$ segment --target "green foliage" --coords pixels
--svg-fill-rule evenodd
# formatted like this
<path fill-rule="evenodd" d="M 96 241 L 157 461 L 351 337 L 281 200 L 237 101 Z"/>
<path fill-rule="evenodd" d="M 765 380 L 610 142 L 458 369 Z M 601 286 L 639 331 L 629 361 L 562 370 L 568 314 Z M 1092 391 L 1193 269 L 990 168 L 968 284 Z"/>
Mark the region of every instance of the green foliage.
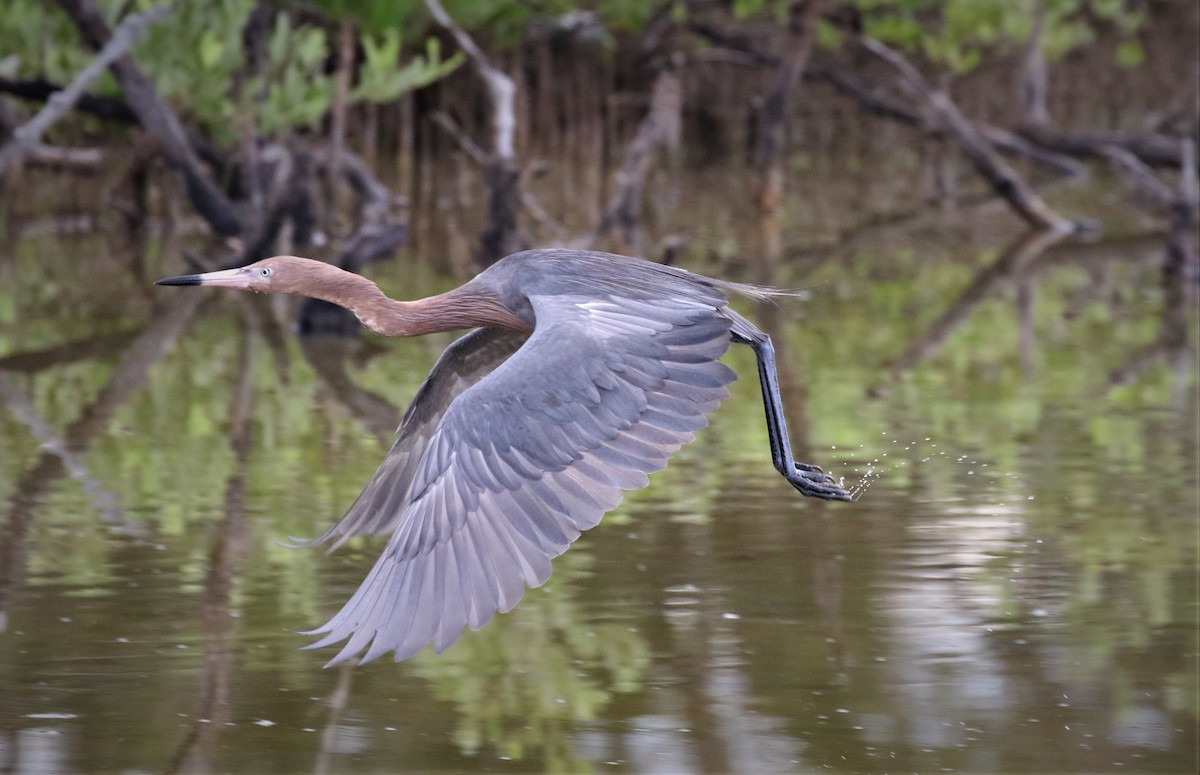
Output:
<path fill-rule="evenodd" d="M 131 52 L 162 95 L 190 121 L 223 142 L 233 141 L 240 118 L 251 117 L 262 134 L 314 126 L 330 108 L 332 93 L 330 26 L 313 20 L 312 13 L 293 16 L 286 4 L 277 10 L 266 41 L 267 57 L 258 73 L 246 74 L 242 32 L 256 0 L 216 0 L 176 3 L 168 15 L 152 26 Z M 424 51 L 401 64 L 404 45 L 403 26 L 419 3 L 329 1 L 321 4 L 333 19 L 348 18 L 362 25 L 361 45 L 366 57 L 350 101 L 384 102 L 443 77 L 462 62 L 461 54 L 444 60 L 436 39 L 426 41 Z M 68 83 L 90 60 L 93 54 L 80 45 L 76 32 L 66 15 L 53 5 L 30 0 L 13 0 L 0 17 L 0 72 L 10 77 L 45 78 L 56 83 Z M 126 7 L 124 3 L 101 3 L 112 24 Z M 117 94 L 115 82 L 106 74 L 96 91 Z M 150 7 L 152 0 L 137 0 L 135 9 Z"/>
<path fill-rule="evenodd" d="M 1039 10 L 1044 14 L 1041 45 L 1048 59 L 1056 61 L 1074 49 L 1094 42 L 1101 27 L 1113 27 L 1123 38 L 1117 56 L 1121 64 L 1136 65 L 1140 50 L 1132 37 L 1144 20 L 1144 13 L 1123 0 L 846 0 L 862 12 L 866 34 L 910 51 L 919 51 L 932 61 L 958 74 L 973 70 L 988 51 L 1011 52 L 1024 48 L 1030 38 Z"/>
<path fill-rule="evenodd" d="M 735 19 L 744 20 L 759 15 L 767 16 L 781 23 L 787 20 L 792 3 L 786 0 L 734 0 L 732 11 Z"/>
<path fill-rule="evenodd" d="M 17 78 L 43 77 L 54 82 L 67 82 L 90 61 L 92 55 L 77 45 L 77 35 L 69 20 L 52 4 L 32 0 L 6 0 L 4 9 L 0 16 L 0 51 L 4 56 L 3 76 Z M 108 91 L 115 87 L 109 78 Z"/>
<path fill-rule="evenodd" d="M 442 60 L 439 40 L 435 38 L 427 38 L 425 55 L 415 55 L 404 67 L 396 68 L 401 46 L 400 31 L 388 28 L 378 38 L 366 34 L 362 36 L 364 59 L 359 75 L 359 81 L 351 94 L 351 101 L 387 102 L 407 91 L 425 86 L 449 74 L 465 61 L 465 54 L 458 52 L 448 59 Z"/>
<path fill-rule="evenodd" d="M 290 126 L 313 126 L 328 109 L 332 95 L 332 76 L 322 72 L 322 66 L 328 55 L 326 34 L 323 29 L 308 27 L 293 28 L 287 14 L 276 15 L 274 30 L 268 42 L 269 61 L 264 72 L 251 79 L 243 97 L 243 103 L 255 104 L 254 95 L 265 94 L 266 98 L 259 116 L 260 129 L 268 134 Z"/>
<path fill-rule="evenodd" d="M 221 0 L 210 4 L 188 3 L 179 4 L 164 18 L 150 27 L 146 36 L 134 49 L 134 55 L 144 71 L 152 77 L 160 94 L 190 119 L 197 122 L 207 131 L 214 131 L 230 140 L 232 129 L 231 121 L 243 106 L 230 93 L 230 79 L 243 63 L 240 32 L 253 7 L 253 0 Z"/>
<path fill-rule="evenodd" d="M 0 639 L 0 676 L 10 708 L 66 711 L 109 724 L 80 742 L 116 739 L 112 752 L 83 748 L 73 769 L 129 769 L 168 759 L 211 663 L 227 666 L 234 725 L 218 725 L 223 758 L 213 768 L 305 770 L 323 726 L 353 730 L 375 761 L 405 761 L 413 770 L 521 759 L 497 768 L 559 772 L 601 765 L 577 742 L 593 732 L 646 727 L 653 711 L 704 689 L 709 676 L 745 676 L 742 707 L 812 741 L 806 761 L 821 763 L 830 727 L 805 721 L 846 708 L 903 714 L 889 671 L 928 617 L 896 620 L 897 602 L 927 597 L 955 607 L 956 624 L 937 633 L 989 633 L 983 650 L 1014 634 L 1040 645 L 1016 650 L 1016 658 L 1053 654 L 1010 676 L 1020 691 L 1050 698 L 1094 689 L 1107 707 L 1143 703 L 1151 691 L 1194 727 L 1196 668 L 1196 467 L 1194 376 L 1190 403 L 1171 411 L 1173 375 L 1158 367 L 1118 393 L 1104 392 L 1107 373 L 1157 334 L 1162 289 L 1139 259 L 1051 260 L 1024 278 L 1034 299 L 1028 364 L 1017 358 L 1016 281 L 978 305 L 931 356 L 884 394 L 867 398 L 887 364 L 933 324 L 1000 250 L 976 247 L 954 230 L 888 238 L 813 271 L 811 300 L 745 311 L 774 336 L 793 436 L 827 469 L 852 481 L 868 460 L 888 468 L 859 504 L 826 510 L 791 493 L 771 469 L 752 352 L 734 347 L 726 359 L 742 376 L 706 431 L 555 563 L 553 581 L 440 656 L 356 668 L 346 713 L 331 715 L 323 702 L 339 674 L 318 667 L 333 652 L 299 652 L 295 628 L 318 623 L 350 595 L 383 543 L 363 541 L 331 555 L 282 548 L 283 537 L 317 534 L 353 500 L 385 451 L 288 342 L 288 366 L 278 368 L 261 336 L 251 343 L 252 444 L 244 459 L 231 450 L 228 434 L 243 336 L 241 297 L 215 295 L 78 453 L 89 472 L 148 533 L 142 540 L 111 535 L 81 486 L 63 474 L 38 491 L 40 447 L 25 426 L 0 406 L 0 500 L 29 509 L 23 582 L 14 586 L 8 609 L 14 638 Z M 105 235 L 66 239 L 21 235 L 0 271 L 0 356 L 48 349 L 109 332 L 143 330 L 179 301 L 147 287 Z M 113 385 L 118 363 L 147 349 L 128 345 L 30 374 L 8 373 L 56 433 L 63 433 Z M 403 405 L 435 359 L 428 342 L 387 342 L 388 354 L 353 369 L 351 381 Z M 450 283 L 407 263 L 376 270 L 391 295 L 426 296 Z M 163 750 L 128 759 L 125 707 L 170 709 L 136 718 Z M 136 681 L 93 667 L 137 659 Z M 1030 716 L 1023 703 L 994 711 L 1001 725 Z M 216 559 L 222 546 L 243 557 L 222 571 Z M 718 212 L 697 211 L 706 225 L 730 215 L 724 198 Z M 923 768 L 951 761 L 948 743 Z M 86 258 L 89 282 L 72 282 Z M 1080 717 L 1098 729 L 1107 716 Z M 229 524 L 244 506 L 240 531 Z"/>

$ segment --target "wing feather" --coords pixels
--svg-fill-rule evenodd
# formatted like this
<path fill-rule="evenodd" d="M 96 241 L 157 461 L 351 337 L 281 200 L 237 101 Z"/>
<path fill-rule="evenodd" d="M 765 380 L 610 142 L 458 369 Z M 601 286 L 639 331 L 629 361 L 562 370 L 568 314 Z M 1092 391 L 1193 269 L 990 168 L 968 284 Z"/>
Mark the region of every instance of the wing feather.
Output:
<path fill-rule="evenodd" d="M 346 514 L 322 535 L 305 543 L 313 545 L 332 541 L 330 552 L 354 536 L 390 533 L 402 513 L 415 468 L 426 452 L 430 439 L 447 408 L 456 397 L 491 372 L 520 348 L 527 338 L 526 334 L 498 329 L 481 328 L 472 331 L 453 342 L 443 353 L 417 392 L 399 427 L 397 438 L 382 464 Z"/>
<path fill-rule="evenodd" d="M 730 344 L 730 321 L 721 314 L 722 300 L 669 300 L 661 304 L 623 299 L 588 299 L 558 295 L 529 298 L 539 324 L 517 352 L 502 352 L 522 337 L 473 332 L 450 348 L 475 357 L 473 366 L 458 366 L 448 350 L 421 390 L 439 405 L 427 410 L 415 403 L 401 427 L 401 437 L 349 514 L 325 535 L 343 540 L 370 527 L 395 526 L 385 551 L 349 602 L 314 634 L 324 635 L 313 647 L 347 641 L 331 664 L 365 653 L 364 662 L 392 650 L 400 661 L 432 642 L 438 652 L 452 644 L 464 627 L 478 628 L 516 604 L 526 588 L 542 585 L 550 576 L 550 561 L 620 502 L 624 491 L 641 488 L 707 422 L 704 416 L 723 399 L 735 374 L 717 360 Z"/>

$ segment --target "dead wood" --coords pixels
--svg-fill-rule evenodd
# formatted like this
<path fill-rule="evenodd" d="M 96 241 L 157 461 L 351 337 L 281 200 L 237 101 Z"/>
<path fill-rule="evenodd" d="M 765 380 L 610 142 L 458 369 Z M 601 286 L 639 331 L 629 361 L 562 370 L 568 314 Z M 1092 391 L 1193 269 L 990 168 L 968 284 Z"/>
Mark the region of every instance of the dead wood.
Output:
<path fill-rule="evenodd" d="M 437 23 L 451 35 L 470 60 L 475 71 L 486 86 L 490 100 L 493 129 L 492 150 L 484 164 L 484 177 L 489 192 L 487 225 L 481 237 L 476 262 L 481 266 L 488 266 L 506 255 L 522 249 L 527 245 L 517 229 L 517 212 L 522 202 L 520 187 L 521 172 L 515 156 L 515 137 L 516 123 L 515 106 L 516 86 L 511 78 L 492 64 L 468 33 L 449 16 L 438 0 L 425 0 L 425 4 Z"/>
<path fill-rule="evenodd" d="M 854 100 L 864 110 L 871 114 L 914 126 L 924 126 L 924 116 L 920 110 L 870 85 L 854 74 L 832 63 L 813 56 L 804 67 L 803 77 L 825 82 L 844 95 Z M 1001 128 L 979 123 L 976 129 L 1004 155 L 1027 158 L 1068 176 L 1082 176 L 1086 174 L 1086 167 L 1063 153 L 1041 146 L 1029 138 L 1024 138 Z M 769 52 L 764 52 L 740 37 L 699 22 L 689 22 L 689 29 L 698 35 L 724 48 L 745 57 L 748 63 L 777 66 L 781 65 L 781 58 Z"/>
<path fill-rule="evenodd" d="M 901 86 L 923 104 L 932 124 L 952 138 L 976 170 L 1021 218 L 1036 228 L 1068 233 L 1077 230 L 1077 224 L 1061 216 L 1049 207 L 1018 174 L 1002 160 L 992 145 L 966 116 L 962 114 L 948 94 L 932 87 L 917 70 L 901 53 L 870 37 L 864 36 L 859 39 L 864 48 L 893 66 L 898 73 Z"/>
<path fill-rule="evenodd" d="M 1090 133 L 1067 131 L 1049 124 L 1021 126 L 1018 131 L 1021 136 L 1037 144 L 1054 151 L 1072 156 L 1098 158 L 1104 157 L 1106 148 L 1116 147 L 1131 153 L 1144 163 L 1152 167 L 1178 169 L 1183 162 L 1181 147 L 1179 138 L 1163 134 Z"/>
<path fill-rule="evenodd" d="M 763 243 L 764 279 L 773 278 L 783 253 L 781 212 L 784 195 L 786 136 L 786 122 L 788 99 L 805 70 L 813 48 L 817 24 L 823 5 L 815 0 L 800 0 L 791 4 L 785 51 L 768 90 L 757 113 L 757 132 L 753 160 L 758 179 L 757 199 Z"/>
<path fill-rule="evenodd" d="M 42 110 L 25 124 L 13 130 L 12 138 L 0 151 L 0 175 L 15 164 L 38 144 L 45 131 L 72 109 L 90 86 L 119 58 L 123 56 L 149 25 L 169 12 L 170 6 L 162 5 L 141 13 L 131 14 L 125 18 L 100 49 L 98 54 L 75 78 L 67 88 L 50 96 Z"/>
<path fill-rule="evenodd" d="M 113 97 L 101 97 L 83 93 L 74 105 L 74 110 L 105 120 L 123 124 L 137 124 L 138 120 L 136 115 L 123 100 Z M 44 79 L 36 79 L 16 81 L 0 76 L 0 93 L 7 94 L 24 100 L 36 102 L 47 102 L 53 94 L 63 91 L 63 87 Z"/>
<path fill-rule="evenodd" d="M 100 165 L 104 157 L 104 153 L 100 148 L 84 147 L 70 147 L 52 146 L 39 143 L 31 147 L 25 152 L 24 161 L 28 164 L 71 170 L 81 172 L 94 172 Z"/>
<path fill-rule="evenodd" d="M 125 100 L 144 128 L 159 141 L 170 164 L 183 173 L 187 190 L 194 207 L 203 215 L 217 233 L 223 236 L 239 236 L 243 230 L 242 215 L 237 207 L 214 182 L 189 141 L 187 133 L 176 114 L 158 94 L 153 85 L 127 52 L 108 66 L 125 94 Z M 93 0 L 57 0 L 89 47 L 100 52 L 111 39 L 112 35 L 102 13 Z"/>
<path fill-rule="evenodd" d="M 635 254 L 641 254 L 640 224 L 644 183 L 659 150 L 669 147 L 678 142 L 681 102 L 681 85 L 679 77 L 673 68 L 664 68 L 658 75 L 652 88 L 649 107 L 634 137 L 626 148 L 616 179 L 616 189 L 607 204 L 596 229 L 582 246 L 589 249 L 615 227 L 620 227 L 622 245 L 621 250 Z"/>

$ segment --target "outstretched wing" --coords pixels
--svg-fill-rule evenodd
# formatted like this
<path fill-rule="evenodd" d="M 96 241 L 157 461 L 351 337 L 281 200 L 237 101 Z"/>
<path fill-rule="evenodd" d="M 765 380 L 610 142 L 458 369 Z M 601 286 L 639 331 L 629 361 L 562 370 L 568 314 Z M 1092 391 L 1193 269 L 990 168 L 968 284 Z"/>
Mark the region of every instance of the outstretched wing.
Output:
<path fill-rule="evenodd" d="M 621 501 L 623 491 L 645 487 L 648 474 L 664 467 L 668 457 L 707 423 L 704 415 L 717 407 L 735 373 L 717 360 L 730 345 L 729 321 L 718 313 L 718 304 L 691 300 L 632 301 L 547 296 L 530 298 L 538 322 L 535 331 L 517 353 L 450 403 L 414 468 L 408 492 L 384 503 L 404 506 L 382 557 L 349 602 L 328 623 L 309 634 L 327 634 L 310 649 L 350 639 L 330 664 L 346 661 L 365 650 L 364 662 L 394 650 L 397 661 L 410 656 L 432 641 L 439 653 L 451 644 L 466 625 L 476 630 L 517 603 L 526 586 L 541 586 L 550 577 L 550 561 Z M 380 525 L 393 517 L 380 514 L 372 518 Z"/>
<path fill-rule="evenodd" d="M 331 551 L 353 537 L 391 532 L 408 502 L 407 496 L 414 471 L 443 415 L 454 399 L 489 373 L 519 349 L 528 338 L 528 334 L 500 329 L 483 328 L 472 331 L 456 340 L 446 348 L 416 393 L 399 427 L 396 441 L 375 474 L 344 516 L 310 544 L 317 544 L 332 540 Z"/>

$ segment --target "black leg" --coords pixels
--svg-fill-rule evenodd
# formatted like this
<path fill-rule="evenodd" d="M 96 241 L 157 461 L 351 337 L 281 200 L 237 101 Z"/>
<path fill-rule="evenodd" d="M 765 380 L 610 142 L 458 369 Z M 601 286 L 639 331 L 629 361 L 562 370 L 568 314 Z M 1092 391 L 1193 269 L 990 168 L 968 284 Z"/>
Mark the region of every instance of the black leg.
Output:
<path fill-rule="evenodd" d="M 750 345 L 754 349 L 757 359 L 774 467 L 803 495 L 830 500 L 851 501 L 851 496 L 818 466 L 796 461 L 793 456 L 784 416 L 773 347 L 769 337 L 755 330 L 756 336 L 750 337 L 734 332 L 734 340 Z"/>

